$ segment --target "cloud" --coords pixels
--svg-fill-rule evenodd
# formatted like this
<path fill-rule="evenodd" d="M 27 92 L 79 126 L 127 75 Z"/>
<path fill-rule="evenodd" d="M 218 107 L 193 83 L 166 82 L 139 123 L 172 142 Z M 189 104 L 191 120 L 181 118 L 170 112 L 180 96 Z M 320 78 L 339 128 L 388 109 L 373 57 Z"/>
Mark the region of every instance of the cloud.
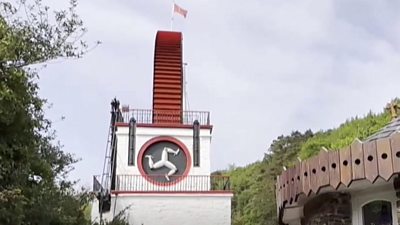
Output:
<path fill-rule="evenodd" d="M 400 3 L 392 1 L 361 1 L 357 0 L 325 1 L 281 1 L 275 0 L 238 2 L 225 0 L 215 1 L 208 0 L 192 1 L 182 1 L 176 2 L 189 11 L 187 20 L 175 15 L 174 28 L 183 32 L 185 60 L 188 64 L 187 70 L 188 96 L 191 110 L 210 110 L 214 127 L 212 150 L 212 169 L 226 168 L 228 164 L 244 165 L 260 159 L 274 138 L 282 134 L 289 134 L 292 130 L 327 129 L 338 125 L 349 117 L 366 114 L 370 110 L 380 112 L 385 103 L 398 94 L 400 58 L 399 50 L 400 44 Z M 56 125 L 66 151 L 72 151 L 83 158 L 74 175 L 90 183 L 90 175 L 101 172 L 109 117 L 108 110 L 110 98 L 116 96 L 123 102 L 137 108 L 151 108 L 154 39 L 156 31 L 169 29 L 171 4 L 167 1 L 134 1 L 122 0 L 110 2 L 103 0 L 89 2 L 81 0 L 79 11 L 89 29 L 87 38 L 91 40 L 102 40 L 103 44 L 91 52 L 82 60 L 53 65 L 43 72 L 41 83 L 42 94 L 55 104 L 49 115 L 54 118 L 62 114 L 68 119 Z"/>

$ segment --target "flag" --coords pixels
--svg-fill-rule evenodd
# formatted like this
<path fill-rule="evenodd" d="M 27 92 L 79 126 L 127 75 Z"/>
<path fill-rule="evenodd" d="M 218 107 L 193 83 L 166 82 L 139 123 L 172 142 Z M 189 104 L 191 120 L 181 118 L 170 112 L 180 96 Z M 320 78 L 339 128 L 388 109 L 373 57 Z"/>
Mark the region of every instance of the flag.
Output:
<path fill-rule="evenodd" d="M 186 10 L 182 8 L 176 4 L 174 2 L 174 12 L 179 14 L 183 16 L 185 19 L 187 15 L 187 10 Z"/>

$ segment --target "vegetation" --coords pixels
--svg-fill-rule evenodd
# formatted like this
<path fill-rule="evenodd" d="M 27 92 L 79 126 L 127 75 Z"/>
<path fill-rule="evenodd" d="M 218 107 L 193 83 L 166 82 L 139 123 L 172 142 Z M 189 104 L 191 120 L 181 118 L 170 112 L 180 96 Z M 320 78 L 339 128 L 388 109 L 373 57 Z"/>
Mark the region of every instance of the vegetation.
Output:
<path fill-rule="evenodd" d="M 38 95 L 38 74 L 34 66 L 59 58 L 81 57 L 87 48 L 86 43 L 80 40 L 86 31 L 75 11 L 77 4 L 76 0 L 72 0 L 69 9 L 53 12 L 39 0 L 16 0 L 12 2 L 0 2 L 0 205 L 0 224 L 25 225 L 80 225 L 91 224 L 87 217 L 89 196 L 85 191 L 77 191 L 72 188 L 74 184 L 65 178 L 76 161 L 73 156 L 63 151 L 57 142 L 55 134 L 51 127 L 51 121 L 45 118 L 43 109 L 47 101 Z M 275 181 L 277 175 L 281 173 L 282 167 L 290 165 L 300 157 L 304 159 L 316 154 L 321 148 L 338 149 L 350 144 L 355 138 L 364 139 L 386 125 L 390 119 L 389 112 L 377 114 L 370 113 L 362 118 L 354 118 L 334 129 L 315 133 L 309 130 L 305 132 L 294 131 L 290 135 L 280 136 L 273 142 L 262 160 L 242 168 L 233 167 L 223 173 L 230 175 L 235 195 L 232 203 L 233 225 L 255 225 L 276 224 Z M 117 216 L 109 225 L 128 225 L 126 219 L 122 216 Z"/>
<path fill-rule="evenodd" d="M 281 136 L 274 140 L 263 160 L 250 165 L 246 167 L 233 169 L 227 172 L 231 177 L 231 181 L 235 195 L 232 203 L 233 225 L 263 225 L 276 224 L 277 220 L 276 218 L 275 187 L 275 181 L 276 177 L 281 171 L 282 167 L 295 158 L 304 143 L 314 135 L 310 130 L 303 133 L 297 131 L 287 136 Z"/>
<path fill-rule="evenodd" d="M 126 217 L 126 211 L 130 208 L 128 207 L 118 213 L 111 221 L 106 221 L 101 224 L 102 225 L 130 225 Z M 95 223 L 92 225 L 100 225 L 99 223 Z"/>
<path fill-rule="evenodd" d="M 294 164 L 299 158 L 305 159 L 317 154 L 319 150 L 323 147 L 333 150 L 339 149 L 349 145 L 353 142 L 355 138 L 362 140 L 373 134 L 390 122 L 390 116 L 389 109 L 385 108 L 384 112 L 377 114 L 369 113 L 364 117 L 360 118 L 356 117 L 349 120 L 344 123 L 337 128 L 314 133 L 309 130 L 303 133 L 296 131 L 286 136 L 280 136 L 273 141 L 267 152 L 262 160 L 242 168 L 231 168 L 226 171 L 219 171 L 230 176 L 233 189 L 235 195 L 232 204 L 232 219 L 234 225 L 262 225 L 277 224 L 277 210 L 275 200 L 275 188 L 276 178 L 281 172 L 284 166 L 289 166 Z M 399 99 L 394 99 L 395 102 L 399 103 Z"/>
<path fill-rule="evenodd" d="M 350 145 L 353 141 L 357 138 L 361 140 L 365 139 L 371 135 L 375 133 L 390 122 L 390 116 L 387 112 L 378 114 L 374 114 L 370 111 L 366 117 L 360 118 L 356 117 L 349 120 L 339 126 L 338 128 L 326 131 L 321 131 L 317 133 L 313 138 L 311 138 L 303 145 L 299 154 L 300 158 L 306 159 L 318 153 L 321 148 L 324 147 L 331 150 L 337 150 Z"/>
<path fill-rule="evenodd" d="M 0 3 L 0 162 L 0 224 L 26 225 L 33 224 L 81 225 L 90 222 L 85 219 L 84 211 L 89 199 L 87 192 L 75 191 L 73 187 L 74 183 L 67 180 L 66 177 L 76 159 L 71 155 L 63 151 L 56 141 L 55 133 L 51 128 L 51 122 L 45 118 L 43 109 L 47 101 L 38 96 L 37 73 L 33 66 L 62 57 L 80 57 L 86 48 L 86 44 L 79 39 L 86 30 L 82 27 L 82 22 L 75 12 L 76 1 L 72 0 L 69 9 L 52 12 L 38 0 L 33 1 L 19 0 Z"/>

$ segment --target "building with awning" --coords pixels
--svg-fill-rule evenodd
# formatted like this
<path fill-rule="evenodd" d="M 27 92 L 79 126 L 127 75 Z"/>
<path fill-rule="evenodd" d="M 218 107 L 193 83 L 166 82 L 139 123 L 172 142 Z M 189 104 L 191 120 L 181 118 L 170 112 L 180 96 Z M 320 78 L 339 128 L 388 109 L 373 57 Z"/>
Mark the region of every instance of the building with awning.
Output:
<path fill-rule="evenodd" d="M 380 225 L 399 224 L 400 206 L 400 118 L 394 118 L 392 122 L 365 140 L 354 140 L 351 145 L 339 150 L 329 150 L 324 148 L 320 150 L 319 154 L 305 160 L 297 162 L 295 166 L 284 170 L 277 178 L 276 187 L 276 199 L 279 224 L 298 225 L 337 225 L 341 224 L 348 225 Z"/>

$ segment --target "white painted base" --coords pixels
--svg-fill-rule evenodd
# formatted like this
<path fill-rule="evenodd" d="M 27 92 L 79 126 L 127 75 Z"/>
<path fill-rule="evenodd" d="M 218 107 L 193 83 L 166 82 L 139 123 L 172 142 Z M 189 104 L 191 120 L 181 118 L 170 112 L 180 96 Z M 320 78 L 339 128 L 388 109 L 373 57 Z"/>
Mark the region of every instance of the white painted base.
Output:
<path fill-rule="evenodd" d="M 102 215 L 105 220 L 112 220 L 114 211 L 116 216 L 122 210 L 129 207 L 125 213 L 130 225 L 218 225 L 231 225 L 231 199 L 233 195 L 230 193 L 223 193 L 219 194 L 213 193 L 185 194 L 180 194 L 176 193 L 170 194 L 162 193 L 153 194 L 148 193 L 144 194 L 122 194 L 112 197 L 111 212 Z M 98 222 L 99 218 L 98 207 L 98 202 L 94 201 L 92 209 L 92 220 Z"/>

